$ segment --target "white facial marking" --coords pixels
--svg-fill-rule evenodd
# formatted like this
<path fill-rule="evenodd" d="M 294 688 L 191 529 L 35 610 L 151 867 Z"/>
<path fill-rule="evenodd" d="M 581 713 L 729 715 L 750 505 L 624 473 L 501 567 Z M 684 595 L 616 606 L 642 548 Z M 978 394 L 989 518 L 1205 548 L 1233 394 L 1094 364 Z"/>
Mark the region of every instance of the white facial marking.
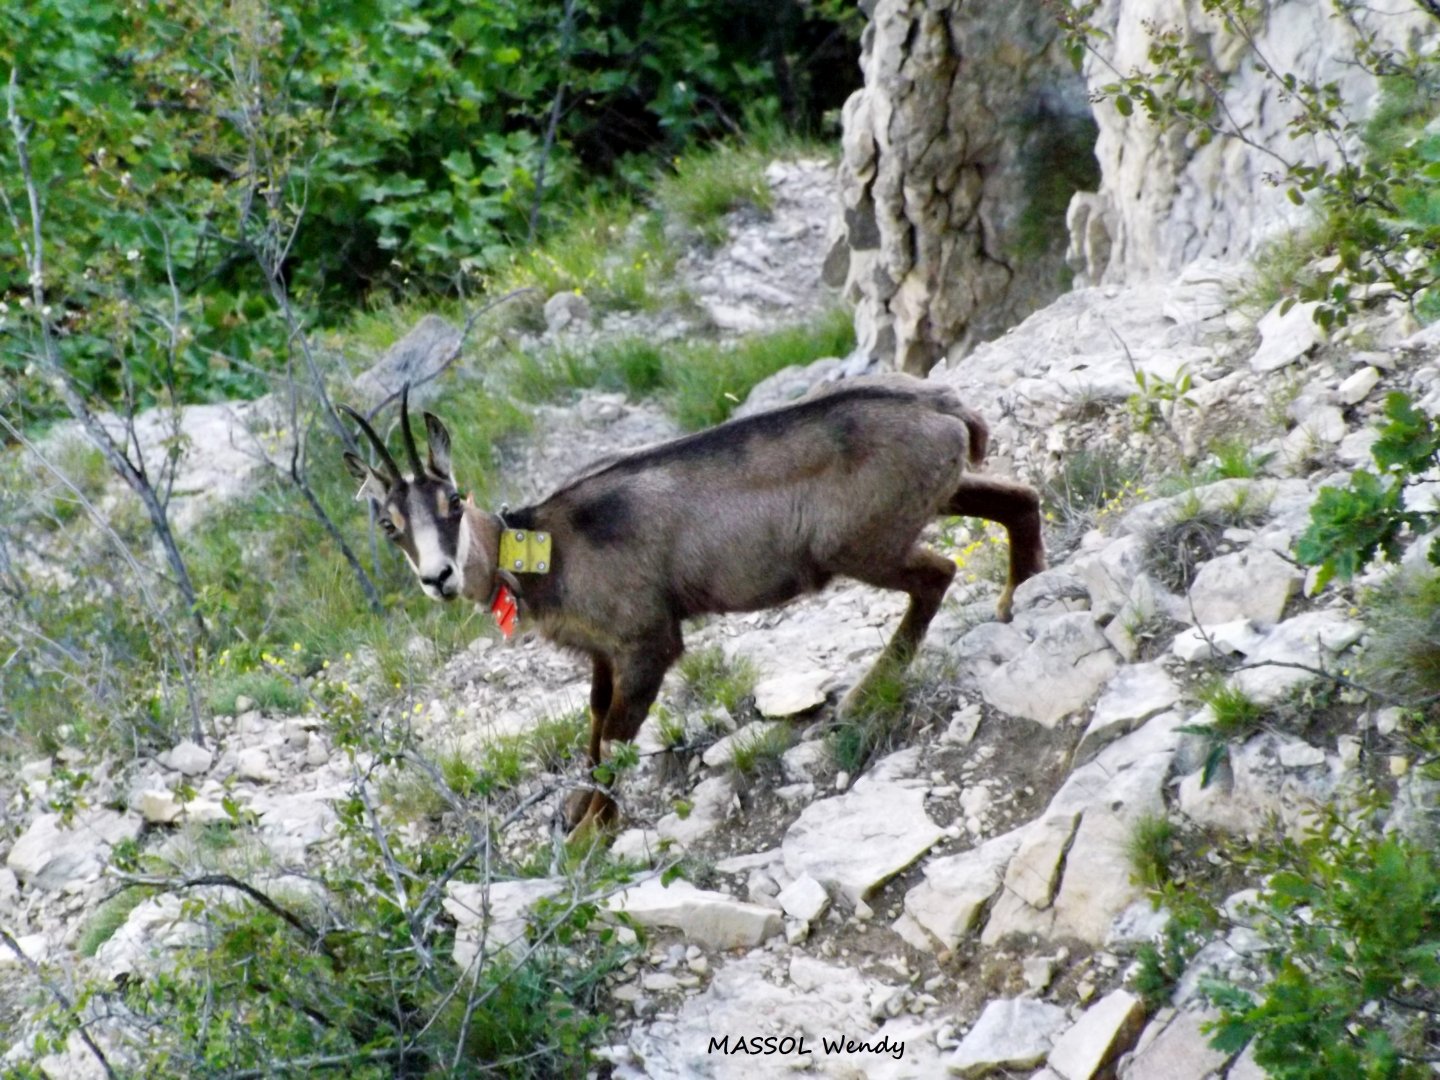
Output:
<path fill-rule="evenodd" d="M 410 501 L 410 513 L 411 541 L 415 549 L 418 565 L 413 564 L 421 580 L 422 590 L 433 599 L 443 599 L 453 594 L 454 582 L 454 567 L 450 559 L 441 548 L 439 533 L 436 526 L 432 507 L 420 505 L 421 499 L 412 497 Z M 445 593 L 433 583 L 448 567 L 452 572 L 451 578 L 445 581 Z"/>

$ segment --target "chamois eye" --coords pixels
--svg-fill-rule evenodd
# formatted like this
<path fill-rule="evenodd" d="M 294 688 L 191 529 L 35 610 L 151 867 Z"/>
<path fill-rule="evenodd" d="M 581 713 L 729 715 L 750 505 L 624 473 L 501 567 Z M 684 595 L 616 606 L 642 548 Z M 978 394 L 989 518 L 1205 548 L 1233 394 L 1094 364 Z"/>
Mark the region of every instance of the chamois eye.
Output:
<path fill-rule="evenodd" d="M 451 493 L 449 500 L 449 507 L 452 514 L 458 514 L 462 506 L 462 499 L 461 495 L 458 491 Z"/>
<path fill-rule="evenodd" d="M 397 531 L 395 524 L 388 516 L 383 516 L 379 518 L 381 529 L 389 536 L 393 537 Z"/>

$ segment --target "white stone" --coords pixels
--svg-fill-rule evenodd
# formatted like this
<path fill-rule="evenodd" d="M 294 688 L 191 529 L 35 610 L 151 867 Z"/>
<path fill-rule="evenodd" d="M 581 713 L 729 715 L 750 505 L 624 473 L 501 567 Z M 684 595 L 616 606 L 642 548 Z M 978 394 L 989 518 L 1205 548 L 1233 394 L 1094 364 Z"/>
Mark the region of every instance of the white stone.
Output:
<path fill-rule="evenodd" d="M 1277 759 L 1284 768 L 1295 769 L 1326 765 L 1326 756 L 1323 750 L 1307 743 L 1287 743 L 1280 748 Z"/>
<path fill-rule="evenodd" d="M 761 715 L 770 718 L 781 719 L 805 713 L 822 705 L 826 699 L 826 690 L 833 680 L 833 674 L 823 668 L 788 672 L 761 680 L 755 687 L 755 705 Z"/>
<path fill-rule="evenodd" d="M 1038 629 L 1033 643 L 1018 657 L 979 675 L 980 690 L 989 704 L 1009 714 L 1029 719 L 1051 729 L 1065 716 L 1084 706 L 1118 667 L 1118 658 L 1090 613 L 1080 612 L 1047 619 Z"/>
<path fill-rule="evenodd" d="M 515 952 L 523 947 L 531 910 L 540 900 L 557 894 L 566 886 L 562 880 L 541 878 L 483 883 L 449 882 L 441 906 L 456 922 L 456 933 L 453 955 L 455 964 L 467 972 L 480 956 L 482 946 L 487 957 L 501 951 Z"/>
<path fill-rule="evenodd" d="M 981 707 L 977 704 L 971 704 L 954 712 L 946 729 L 939 739 L 943 745 L 967 746 L 973 741 L 982 718 Z"/>
<path fill-rule="evenodd" d="M 210 751 L 187 739 L 182 741 L 169 750 L 159 755 L 159 762 L 168 768 L 176 770 L 187 776 L 196 776 L 208 772 L 214 758 Z"/>
<path fill-rule="evenodd" d="M 1331 611 L 1313 611 L 1296 616 L 1274 627 L 1247 656 L 1247 665 L 1233 676 L 1234 685 L 1259 704 L 1273 704 L 1295 688 L 1318 678 L 1316 672 L 1282 665 L 1289 663 L 1303 664 L 1313 669 L 1332 666 L 1335 657 L 1360 639 L 1364 629 L 1361 625 Z"/>
<path fill-rule="evenodd" d="M 946 948 L 955 948 L 964 936 L 974 929 L 986 907 L 1002 886 L 1006 866 L 1019 846 L 1023 835 L 1023 828 L 998 836 L 967 852 L 932 860 L 924 866 L 925 880 L 908 891 L 904 901 L 906 913 Z"/>
<path fill-rule="evenodd" d="M 1048 1066 L 1066 1080 L 1090 1080 L 1131 1045 L 1142 1030 L 1145 1020 L 1145 1008 L 1139 998 L 1123 989 L 1116 989 L 1086 1010 L 1075 1024 L 1056 1040 L 1047 1060 Z"/>
<path fill-rule="evenodd" d="M 1082 763 L 1093 757 L 1104 745 L 1129 732 L 1145 720 L 1169 708 L 1179 700 L 1180 690 L 1168 673 L 1157 663 L 1123 666 L 1110 681 L 1095 704 L 1090 722 L 1075 753 L 1075 761 Z"/>
<path fill-rule="evenodd" d="M 1267 624 L 1278 622 L 1288 601 L 1299 588 L 1302 576 L 1292 565 L 1273 552 L 1263 549 L 1250 548 L 1208 560 L 1199 570 L 1188 592 L 1194 620 L 1203 625 L 1221 624 L 1248 619 Z"/>
<path fill-rule="evenodd" d="M 773 741 L 787 736 L 789 725 L 786 721 L 755 721 L 718 740 L 705 750 L 702 759 L 705 765 L 712 768 L 721 768 L 731 764 L 736 754 L 752 748 L 774 745 Z"/>
<path fill-rule="evenodd" d="M 269 753 L 265 747 L 247 747 L 239 752 L 236 757 L 236 774 L 240 779 L 263 783 L 274 782 L 278 777 L 271 764 Z"/>
<path fill-rule="evenodd" d="M 1217 652 L 1220 656 L 1240 654 L 1247 655 L 1260 645 L 1264 637 L 1247 618 L 1216 625 L 1199 625 L 1185 629 L 1177 634 L 1172 644 L 1172 650 L 1176 656 L 1188 663 L 1211 660 Z"/>
<path fill-rule="evenodd" d="M 1223 1067 L 1228 1055 L 1209 1046 L 1209 1036 L 1202 1032 L 1201 1025 L 1219 1018 L 1217 1013 L 1181 1010 L 1171 1015 L 1159 1014 L 1153 1019 L 1142 1034 L 1138 1049 L 1126 1068 L 1121 1071 L 1121 1080 L 1177 1080 L 1207 1077 Z"/>
<path fill-rule="evenodd" d="M 643 926 L 672 928 L 680 931 L 689 941 L 719 949 L 752 947 L 783 931 L 783 918 L 778 910 L 739 901 L 728 894 L 700 889 L 682 880 L 673 881 L 667 888 L 656 876 L 627 889 L 606 902 L 610 910 L 625 913 Z"/>
<path fill-rule="evenodd" d="M 1318 302 L 1294 303 L 1285 314 L 1280 312 L 1284 302 L 1278 304 L 1263 316 L 1257 325 L 1262 341 L 1250 362 L 1251 370 L 1259 374 L 1274 371 L 1293 363 L 1324 340 L 1324 332 L 1313 317 L 1319 306 Z"/>
<path fill-rule="evenodd" d="M 1365 366 L 1356 371 L 1340 383 L 1336 391 L 1336 399 L 1347 405 L 1354 405 L 1364 400 L 1379 383 L 1381 376 L 1379 371 L 1374 366 Z"/>
<path fill-rule="evenodd" d="M 1026 1068 L 1040 1064 L 1050 1051 L 1055 1037 L 1068 1022 L 1067 1012 L 1061 1007 L 1027 998 L 991 1000 L 969 1033 L 964 1037 L 947 1064 L 950 1073 L 967 1077 L 979 1077 L 1000 1068 Z"/>
<path fill-rule="evenodd" d="M 100 874 L 112 846 L 120 841 L 137 839 L 143 823 L 139 816 L 119 814 L 104 808 L 78 812 L 69 826 L 63 825 L 60 815 L 52 813 L 41 814 L 15 843 L 8 854 L 6 862 L 20 881 L 35 889 L 56 890 L 74 882 L 92 879 Z"/>
<path fill-rule="evenodd" d="M 811 803 L 788 829 L 782 842 L 785 870 L 796 879 L 807 874 L 854 905 L 885 881 L 920 857 L 945 834 L 924 811 L 925 792 L 896 784 L 868 783 L 862 779 L 850 792 Z"/>
<path fill-rule="evenodd" d="M 48 939 L 44 933 L 34 933 L 13 938 L 25 958 L 38 965 L 43 965 L 48 959 L 50 948 Z M 0 968 L 21 965 L 21 960 L 8 948 L 0 946 Z"/>
<path fill-rule="evenodd" d="M 782 909 L 789 915 L 806 923 L 812 923 L 823 914 L 830 904 L 830 898 L 823 886 L 808 874 L 800 877 L 779 892 L 776 898 Z"/>
<path fill-rule="evenodd" d="M 136 808 L 144 819 L 151 824 L 170 824 L 179 818 L 184 810 L 184 806 L 169 790 L 146 790 L 140 794 Z"/>
<path fill-rule="evenodd" d="M 781 758 L 781 768 L 786 779 L 793 783 L 813 783 L 818 773 L 823 771 L 830 758 L 829 751 L 821 740 L 802 741 L 784 752 Z"/>
<path fill-rule="evenodd" d="M 682 849 L 689 847 L 711 833 L 727 819 L 734 808 L 735 800 L 734 780 L 729 772 L 710 777 L 696 785 L 689 795 L 691 805 L 688 813 L 683 818 L 677 811 L 665 815 L 656 824 L 660 839 L 668 841 Z"/>

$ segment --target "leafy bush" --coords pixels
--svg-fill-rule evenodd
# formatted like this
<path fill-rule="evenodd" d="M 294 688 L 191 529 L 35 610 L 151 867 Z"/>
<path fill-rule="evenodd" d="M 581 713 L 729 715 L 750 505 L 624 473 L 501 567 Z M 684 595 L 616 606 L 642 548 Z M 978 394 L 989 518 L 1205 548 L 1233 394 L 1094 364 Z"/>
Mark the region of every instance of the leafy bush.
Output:
<path fill-rule="evenodd" d="M 1440 1027 L 1440 855 L 1398 834 L 1384 835 L 1336 809 L 1300 841 L 1285 839 L 1260 851 L 1256 868 L 1266 880 L 1250 921 L 1266 947 L 1256 954 L 1265 967 L 1266 981 L 1258 990 L 1213 981 L 1204 989 L 1222 1013 L 1213 1027 L 1212 1045 L 1231 1054 L 1251 1044 L 1257 1062 L 1276 1080 L 1326 1080 L 1338 1076 L 1420 1080 L 1431 1075 Z"/>
<path fill-rule="evenodd" d="M 1379 471 L 1355 470 L 1347 488 L 1323 487 L 1311 509 L 1311 523 L 1296 542 L 1296 556 L 1302 564 L 1318 566 L 1317 589 L 1336 576 L 1348 581 L 1379 554 L 1398 562 L 1407 530 L 1418 537 L 1440 525 L 1440 512 L 1409 509 L 1404 496 L 1407 488 L 1419 482 L 1425 474 L 1440 467 L 1440 428 L 1433 418 L 1417 409 L 1408 394 L 1393 391 L 1385 401 L 1386 422 L 1370 452 Z M 1440 567 L 1440 538 L 1433 540 L 1428 553 L 1431 563 Z"/>
<path fill-rule="evenodd" d="M 1336 4 L 1336 14 L 1356 36 L 1355 64 L 1384 77 L 1389 99 L 1367 126 L 1350 115 L 1335 83 L 1322 84 L 1274 67 L 1255 41 L 1270 8 L 1245 0 L 1208 0 L 1204 11 L 1219 24 L 1218 36 L 1247 50 L 1248 61 L 1288 104 L 1288 131 L 1297 145 L 1319 144 L 1330 153 L 1333 164 L 1312 163 L 1266 148 L 1279 162 L 1278 182 L 1295 205 L 1313 202 L 1323 220 L 1318 234 L 1335 264 L 1316 264 L 1293 280 L 1295 294 L 1283 302 L 1315 301 L 1317 322 L 1326 327 L 1343 326 L 1367 299 L 1370 285 L 1384 284 L 1423 315 L 1440 311 L 1440 136 L 1425 126 L 1437 113 L 1440 60 L 1433 51 L 1388 49 L 1361 25 L 1351 4 Z M 1188 30 L 1151 24 L 1147 68 L 1121 72 L 1099 91 L 1125 117 L 1138 107 L 1160 127 L 1184 130 L 1200 146 L 1216 138 L 1252 142 L 1224 103 L 1225 76 L 1214 67 L 1209 36 L 1186 37 Z M 1088 0 L 1061 15 L 1077 64 L 1087 48 L 1100 52 L 1103 33 L 1091 21 L 1100 3 Z M 1353 147 L 1363 141 L 1370 152 L 1359 156 Z"/>
<path fill-rule="evenodd" d="M 850 62 L 859 21 L 839 3 L 674 0 L 638 5 L 609 0 L 373 0 L 365 4 L 203 0 L 193 5 L 38 0 L 15 12 L 0 50 L 0 67 L 18 72 L 15 113 L 32 127 L 30 164 L 45 207 L 45 291 L 66 367 L 84 387 L 114 401 L 127 381 L 143 403 L 175 392 L 183 401 L 254 395 L 286 356 L 290 339 L 256 255 L 275 256 L 291 294 L 325 323 L 371 291 L 408 293 L 418 288 L 472 292 L 589 192 L 642 192 L 651 185 L 656 164 L 700 142 L 739 131 L 736 119 L 749 115 L 813 132 L 859 78 Z M 31 222 L 0 236 L 0 295 L 13 303 L 28 295 L 30 270 L 21 253 Z M 21 404 L 31 418 L 52 411 L 50 392 L 29 372 L 24 348 L 0 349 L 0 367 L 21 383 Z M 14 142 L 0 139 L 0 171 L 10 206 L 28 207 Z M 38 313 L 16 311 L 0 330 L 10 330 Z"/>

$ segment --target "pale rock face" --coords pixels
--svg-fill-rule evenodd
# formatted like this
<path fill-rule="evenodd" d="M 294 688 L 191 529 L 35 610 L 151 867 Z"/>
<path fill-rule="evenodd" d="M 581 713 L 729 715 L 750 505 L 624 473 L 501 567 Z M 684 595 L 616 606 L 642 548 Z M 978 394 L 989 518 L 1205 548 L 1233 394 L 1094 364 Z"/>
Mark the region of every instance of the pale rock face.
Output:
<path fill-rule="evenodd" d="M 1041 251 L 1017 255 L 1034 174 L 1085 154 L 1094 138 L 1083 86 L 1063 54 L 1054 22 L 1038 3 L 992 6 L 980 17 L 954 0 L 879 0 L 862 44 L 865 86 L 844 107 L 841 234 L 827 263 L 828 281 L 844 285 L 855 304 L 860 354 L 921 374 L 947 355 L 962 355 L 1060 292 L 1061 225 L 1058 207 L 1052 235 L 1040 239 Z"/>
<path fill-rule="evenodd" d="M 1049 1053 L 1056 1037 L 1068 1023 L 1067 1013 L 1062 1007 L 1026 998 L 992 1000 L 947 1063 L 950 1074 L 968 1077 L 979 1077 L 1001 1068 L 1024 1068 L 1040 1064 Z"/>
<path fill-rule="evenodd" d="M 1005 712 L 1053 728 L 1062 718 L 1085 705 L 1116 670 L 1118 659 L 1090 612 L 1079 612 L 1048 619 L 1037 631 L 1034 639 L 1021 655 L 980 675 L 979 686 L 987 702 Z"/>
<path fill-rule="evenodd" d="M 1138 1038 L 1145 1021 L 1145 1008 L 1138 997 L 1121 988 L 1107 995 L 1088 1009 L 1055 1043 L 1048 1058 L 1048 1066 L 1066 1080 L 1090 1080 Z"/>
<path fill-rule="evenodd" d="M 516 952 L 523 948 L 530 911 L 540 900 L 560 892 L 566 886 L 563 881 L 551 879 L 532 879 L 487 883 L 448 883 L 442 907 L 457 922 L 454 962 L 465 971 L 478 959 L 482 946 L 488 956 L 502 950 Z"/>
<path fill-rule="evenodd" d="M 1220 624 L 1248 619 L 1264 624 L 1278 623 L 1287 603 L 1300 587 L 1302 576 L 1290 563 L 1271 551 L 1247 549 L 1216 557 L 1201 566 L 1190 588 L 1189 595 L 1195 621 L 1203 625 Z"/>
<path fill-rule="evenodd" d="M 98 876 L 112 846 L 122 840 L 138 838 L 142 824 L 140 817 L 102 809 L 78 812 L 70 825 L 65 825 L 58 814 L 50 813 L 40 815 L 12 847 L 6 861 L 21 882 L 32 888 L 53 890 Z"/>
<path fill-rule="evenodd" d="M 774 909 L 740 901 L 724 893 L 699 889 L 684 880 L 673 881 L 667 888 L 657 876 L 625 890 L 606 903 L 609 909 L 625 913 L 644 926 L 672 928 L 681 932 L 688 940 L 702 945 L 723 949 L 755 946 L 783 930 L 781 913 Z"/>

